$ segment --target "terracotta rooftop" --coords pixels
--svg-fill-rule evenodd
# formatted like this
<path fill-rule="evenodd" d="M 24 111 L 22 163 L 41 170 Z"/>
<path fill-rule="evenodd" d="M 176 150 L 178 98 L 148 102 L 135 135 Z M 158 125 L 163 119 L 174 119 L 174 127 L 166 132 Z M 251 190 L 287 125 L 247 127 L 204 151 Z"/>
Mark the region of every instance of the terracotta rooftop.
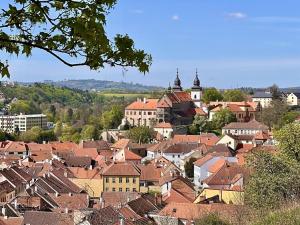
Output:
<path fill-rule="evenodd" d="M 73 151 L 75 156 L 83 157 L 83 156 L 85 157 L 89 157 L 95 160 L 97 158 L 98 154 L 97 148 L 80 148 L 76 149 Z"/>
<path fill-rule="evenodd" d="M 113 149 L 125 149 L 127 146 L 128 148 L 128 146 L 131 141 L 132 140 L 124 138 L 119 140 L 110 147 Z"/>
<path fill-rule="evenodd" d="M 269 128 L 265 125 L 255 120 L 252 120 L 246 123 L 240 122 L 234 122 L 227 125 L 222 128 L 224 129 L 244 129 L 259 130 L 263 130 L 267 131 L 268 129 Z"/>
<path fill-rule="evenodd" d="M 102 192 L 102 200 L 104 201 L 105 205 L 106 206 L 108 206 L 119 207 L 121 204 L 122 206 L 128 203 L 128 201 L 131 201 L 138 198 L 141 194 L 137 192 Z"/>
<path fill-rule="evenodd" d="M 44 224 L 51 225 L 73 225 L 74 223 L 72 218 L 69 214 L 63 213 L 54 212 L 36 211 L 25 211 L 23 224 L 38 225 Z"/>
<path fill-rule="evenodd" d="M 141 160 L 142 158 L 142 157 L 127 149 L 124 149 L 125 160 Z"/>
<path fill-rule="evenodd" d="M 132 164 L 130 163 L 113 163 L 106 168 L 105 168 L 102 174 L 104 176 L 140 176 L 140 172 L 138 168 Z"/>
<path fill-rule="evenodd" d="M 80 167 L 69 167 L 70 172 L 73 174 L 74 178 L 83 179 L 101 179 L 101 175 L 102 169 L 100 168 L 88 169 Z"/>
<path fill-rule="evenodd" d="M 234 205 L 216 204 L 205 204 L 183 203 L 179 203 L 171 202 L 173 203 L 169 203 L 166 207 L 162 209 L 159 213 L 160 216 L 165 216 L 188 220 L 190 222 L 200 218 L 210 213 L 218 213 L 222 218 L 226 218 L 232 217 L 236 214 L 237 210 L 241 210 L 241 206 Z"/>
<path fill-rule="evenodd" d="M 127 110 L 156 110 L 158 101 L 158 99 L 146 99 L 145 103 L 143 100 L 138 100 L 132 103 L 125 108 Z"/>
<path fill-rule="evenodd" d="M 157 124 L 153 127 L 156 128 L 172 128 L 173 126 L 169 123 L 162 122 Z"/>
<path fill-rule="evenodd" d="M 205 155 L 203 158 L 201 158 L 194 162 L 194 166 L 195 165 L 199 167 L 201 167 L 205 163 L 213 158 L 214 157 L 210 154 Z"/>
<path fill-rule="evenodd" d="M 57 196 L 54 194 L 49 194 L 53 201 L 57 204 L 60 209 L 60 210 L 64 211 L 66 207 L 68 210 L 83 209 L 84 209 L 88 208 L 89 204 L 89 199 L 87 194 L 85 193 L 65 193 Z"/>

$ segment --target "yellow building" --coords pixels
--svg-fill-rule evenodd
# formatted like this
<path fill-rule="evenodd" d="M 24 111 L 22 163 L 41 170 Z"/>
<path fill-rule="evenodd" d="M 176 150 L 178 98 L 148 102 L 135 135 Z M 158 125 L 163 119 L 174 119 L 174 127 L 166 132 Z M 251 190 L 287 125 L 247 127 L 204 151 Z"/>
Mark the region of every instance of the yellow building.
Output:
<path fill-rule="evenodd" d="M 102 172 L 103 180 L 103 191 L 108 192 L 139 192 L 140 190 L 139 185 L 140 187 L 140 171 L 138 167 L 133 164 L 129 163 L 112 163 L 111 165 L 104 169 L 103 174 Z"/>
<path fill-rule="evenodd" d="M 244 192 L 240 190 L 227 190 L 215 189 L 205 188 L 207 189 L 203 189 L 194 202 L 195 203 L 199 203 L 204 200 L 207 199 L 217 196 L 219 196 L 219 200 L 222 201 L 227 204 L 243 205 L 244 203 Z"/>
<path fill-rule="evenodd" d="M 68 169 L 71 171 L 73 176 L 69 177 L 69 181 L 70 180 L 78 186 L 86 191 L 91 198 L 98 198 L 100 197 L 102 192 L 103 192 L 103 180 L 101 175 L 101 171 L 97 168 L 93 169 L 88 169 L 76 167 L 69 167 Z"/>

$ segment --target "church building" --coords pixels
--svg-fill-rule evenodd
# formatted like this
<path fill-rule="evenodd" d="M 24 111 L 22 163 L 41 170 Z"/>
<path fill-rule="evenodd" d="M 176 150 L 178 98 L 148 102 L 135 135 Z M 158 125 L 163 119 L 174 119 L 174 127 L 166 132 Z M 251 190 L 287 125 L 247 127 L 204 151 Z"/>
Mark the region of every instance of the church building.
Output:
<path fill-rule="evenodd" d="M 191 88 L 191 92 L 184 91 L 181 85 L 181 81 L 177 70 L 176 78 L 175 78 L 173 86 L 169 86 L 165 94 L 159 99 L 150 99 L 138 100 L 132 103 L 125 108 L 125 116 L 124 120 L 132 126 L 140 126 L 144 125 L 147 126 L 152 127 L 156 124 L 161 123 L 169 123 L 175 126 L 179 126 L 182 125 L 183 127 L 192 123 L 195 115 L 200 113 L 202 115 L 206 113 L 201 109 L 202 104 L 201 100 L 202 96 L 202 88 L 200 85 L 200 81 L 198 77 L 197 71 Z"/>

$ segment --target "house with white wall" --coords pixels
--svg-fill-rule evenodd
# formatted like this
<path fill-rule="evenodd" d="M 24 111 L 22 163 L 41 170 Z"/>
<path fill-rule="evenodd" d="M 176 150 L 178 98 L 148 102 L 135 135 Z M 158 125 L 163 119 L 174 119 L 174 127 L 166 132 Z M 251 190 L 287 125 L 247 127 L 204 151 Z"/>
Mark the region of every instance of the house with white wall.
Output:
<path fill-rule="evenodd" d="M 300 93 L 294 93 L 296 92 L 292 93 L 291 93 L 287 95 L 287 104 L 291 106 L 296 106 L 300 105 Z"/>

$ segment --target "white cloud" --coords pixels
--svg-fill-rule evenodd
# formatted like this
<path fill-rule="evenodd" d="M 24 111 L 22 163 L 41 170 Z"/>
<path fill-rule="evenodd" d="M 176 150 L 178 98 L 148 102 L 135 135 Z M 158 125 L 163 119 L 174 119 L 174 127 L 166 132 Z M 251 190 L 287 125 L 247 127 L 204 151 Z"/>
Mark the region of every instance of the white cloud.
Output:
<path fill-rule="evenodd" d="M 244 13 L 240 12 L 232 12 L 230 13 L 225 14 L 228 16 L 226 17 L 228 17 L 236 19 L 243 19 L 247 17 L 248 16 Z"/>
<path fill-rule="evenodd" d="M 177 21 L 181 18 L 177 15 L 173 15 L 171 18 L 172 20 Z"/>

